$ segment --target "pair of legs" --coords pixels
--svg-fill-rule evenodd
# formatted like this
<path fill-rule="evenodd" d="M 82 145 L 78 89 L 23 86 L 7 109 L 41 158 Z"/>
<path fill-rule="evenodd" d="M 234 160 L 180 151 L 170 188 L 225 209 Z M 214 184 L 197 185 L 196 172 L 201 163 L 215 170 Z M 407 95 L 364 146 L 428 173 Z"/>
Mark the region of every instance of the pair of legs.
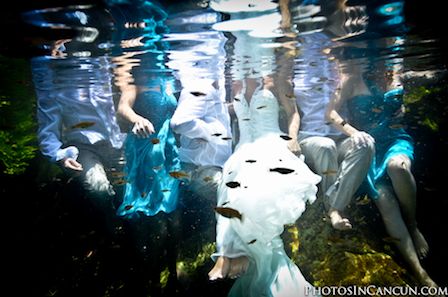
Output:
<path fill-rule="evenodd" d="M 366 176 L 374 154 L 374 142 L 368 142 L 364 145 L 360 146 L 356 146 L 350 137 L 340 138 L 332 139 L 334 138 L 319 136 L 306 137 L 300 141 L 300 145 L 305 158 L 305 162 L 318 174 L 322 177 L 320 188 L 321 193 L 327 200 L 329 206 L 328 213 L 332 225 L 335 229 L 344 230 L 352 228 L 350 221 L 344 217 L 343 212 Z"/>
<path fill-rule="evenodd" d="M 425 239 L 417 227 L 416 216 L 416 185 L 415 180 L 411 171 L 411 160 L 405 155 L 398 155 L 393 157 L 388 161 L 387 168 L 387 173 L 390 178 L 392 186 L 384 184 L 378 185 L 379 197 L 375 201 L 381 215 L 387 231 L 391 237 L 397 238 L 397 247 L 404 258 L 410 266 L 416 276 L 422 284 L 429 286 L 437 286 L 420 264 L 419 258 L 425 257 L 428 252 L 428 245 Z"/>
<path fill-rule="evenodd" d="M 101 143 L 91 145 L 78 143 L 73 144 L 79 149 L 79 155 L 77 161 L 82 164 L 83 169 L 80 173 L 76 172 L 76 176 L 85 191 L 87 202 L 101 218 L 98 219 L 103 224 L 105 229 L 112 234 L 116 232 L 115 228 L 120 224 L 120 220 L 116 215 L 116 193 L 113 187 L 109 179 L 107 172 L 113 170 L 117 172 L 122 172 L 122 164 L 120 164 L 121 156 L 121 151 L 113 148 L 106 142 L 99 142 Z"/>

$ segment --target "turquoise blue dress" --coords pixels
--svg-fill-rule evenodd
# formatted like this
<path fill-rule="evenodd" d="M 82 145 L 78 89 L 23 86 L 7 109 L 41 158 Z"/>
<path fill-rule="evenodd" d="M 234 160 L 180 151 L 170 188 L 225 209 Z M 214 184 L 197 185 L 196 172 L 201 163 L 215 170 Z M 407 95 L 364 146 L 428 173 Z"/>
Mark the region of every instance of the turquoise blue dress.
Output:
<path fill-rule="evenodd" d="M 133 109 L 140 115 L 150 120 L 154 127 L 156 132 L 148 138 L 138 138 L 135 134 L 129 133 L 125 142 L 125 173 L 126 181 L 123 201 L 117 211 L 119 216 L 134 217 L 143 214 L 150 217 L 162 211 L 168 213 L 175 210 L 178 202 L 180 179 L 171 176 L 169 172 L 178 172 L 180 168 L 180 162 L 175 138 L 169 123 L 177 104 L 176 98 L 172 95 L 168 95 L 163 91 L 147 91 L 139 94 Z"/>
<path fill-rule="evenodd" d="M 392 157 L 399 155 L 406 155 L 412 162 L 414 159 L 414 145 L 412 137 L 406 132 L 401 122 L 401 117 L 397 116 L 400 112 L 402 104 L 403 88 L 396 88 L 383 94 L 373 88 L 372 95 L 359 95 L 354 97 L 348 101 L 349 122 L 359 129 L 369 133 L 375 139 L 376 153 L 368 173 L 367 179 L 368 187 L 367 192 L 373 199 L 377 199 L 379 194 L 376 186 L 380 180 L 386 177 L 386 172 L 387 164 Z"/>

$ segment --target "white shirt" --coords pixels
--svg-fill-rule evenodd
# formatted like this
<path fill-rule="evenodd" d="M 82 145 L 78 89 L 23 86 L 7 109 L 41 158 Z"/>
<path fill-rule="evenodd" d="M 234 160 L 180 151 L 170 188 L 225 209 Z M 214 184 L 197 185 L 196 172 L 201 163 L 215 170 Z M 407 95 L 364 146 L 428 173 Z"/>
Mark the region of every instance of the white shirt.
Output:
<path fill-rule="evenodd" d="M 74 143 L 94 144 L 100 141 L 107 141 L 115 148 L 121 148 L 126 134 L 121 133 L 116 121 L 115 110 L 112 94 L 111 77 L 109 62 L 106 57 L 83 59 L 55 59 L 48 57 L 32 58 L 31 62 L 33 78 L 37 99 L 38 138 L 41 152 L 53 161 L 57 161 L 67 157 L 77 157 L 72 148 L 68 150 L 62 147 Z"/>
<path fill-rule="evenodd" d="M 335 63 L 331 62 L 327 58 L 322 52 L 325 48 L 331 46 L 331 41 L 327 35 L 320 32 L 304 35 L 300 47 L 300 55 L 296 61 L 296 65 L 294 81 L 294 91 L 299 109 L 301 113 L 301 119 L 299 137 L 304 138 L 310 136 L 337 136 L 342 133 L 328 124 L 325 118 L 325 113 L 329 102 L 336 89 L 338 82 L 338 70 Z"/>
<path fill-rule="evenodd" d="M 221 92 L 214 88 L 209 80 L 199 80 L 186 84 L 181 93 L 177 108 L 171 120 L 171 126 L 174 131 L 180 135 L 180 141 L 179 156 L 181 161 L 194 164 L 200 166 L 205 166 L 209 165 L 222 167 L 232 152 L 232 136 L 230 126 L 230 117 Z"/>

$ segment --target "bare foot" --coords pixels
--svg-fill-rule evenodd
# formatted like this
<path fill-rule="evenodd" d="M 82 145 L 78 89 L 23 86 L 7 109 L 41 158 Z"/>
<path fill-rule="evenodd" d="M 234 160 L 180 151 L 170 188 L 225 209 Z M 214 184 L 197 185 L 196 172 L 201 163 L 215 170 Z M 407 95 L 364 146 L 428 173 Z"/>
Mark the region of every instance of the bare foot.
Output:
<path fill-rule="evenodd" d="M 329 217 L 330 217 L 331 223 L 333 227 L 334 228 L 338 230 L 348 230 L 352 228 L 352 226 L 350 222 L 347 218 L 342 217 L 340 213 L 337 209 L 331 208 L 330 209 L 328 213 Z"/>
<path fill-rule="evenodd" d="M 430 277 L 425 270 L 421 270 L 423 271 L 417 272 L 417 277 L 421 284 L 425 286 L 438 288 L 438 286 Z"/>
<path fill-rule="evenodd" d="M 220 256 L 217 260 L 214 266 L 210 272 L 208 273 L 209 279 L 209 280 L 213 281 L 214 280 L 226 278 L 229 273 L 230 267 L 230 263 L 229 258 L 222 256 Z"/>
<path fill-rule="evenodd" d="M 428 253 L 429 249 L 429 246 L 426 240 L 423 235 L 418 228 L 414 228 L 414 230 L 410 230 L 411 235 L 417 254 L 420 259 L 422 259 L 426 257 Z"/>
<path fill-rule="evenodd" d="M 240 276 L 245 273 L 249 265 L 249 261 L 247 257 L 245 256 L 241 256 L 239 257 L 230 259 L 230 270 L 228 274 L 229 278 L 236 278 Z"/>

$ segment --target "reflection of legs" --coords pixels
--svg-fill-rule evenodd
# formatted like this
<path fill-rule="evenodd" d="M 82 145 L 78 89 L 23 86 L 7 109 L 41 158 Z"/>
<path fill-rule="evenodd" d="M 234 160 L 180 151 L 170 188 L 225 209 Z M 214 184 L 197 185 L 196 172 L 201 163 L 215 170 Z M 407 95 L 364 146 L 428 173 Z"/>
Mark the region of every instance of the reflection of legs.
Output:
<path fill-rule="evenodd" d="M 388 174 L 391 179 L 394 190 L 400 203 L 401 208 L 405 221 L 413 240 L 417 252 L 420 258 L 425 257 L 428 251 L 428 245 L 425 239 L 417 227 L 416 216 L 416 183 L 411 171 L 411 161 L 406 155 L 399 155 L 398 156 L 392 157 L 388 163 L 387 169 Z"/>
<path fill-rule="evenodd" d="M 354 145 L 351 138 L 346 138 L 338 145 L 338 158 L 340 161 L 340 165 L 336 181 L 325 194 L 330 198 L 330 203 L 331 207 L 329 213 L 333 226 L 337 229 L 346 230 L 352 227 L 348 219 L 344 218 L 341 213 L 347 206 L 350 202 L 353 196 L 366 176 L 374 153 L 374 146 L 373 142 L 359 147 Z"/>
<path fill-rule="evenodd" d="M 390 236 L 397 239 L 397 246 L 403 257 L 408 263 L 422 284 L 430 286 L 437 286 L 434 282 L 423 268 L 420 263 L 412 240 L 401 214 L 399 205 L 396 200 L 391 189 L 384 186 L 379 187 L 380 196 L 375 202 L 382 216 L 383 221 Z"/>

